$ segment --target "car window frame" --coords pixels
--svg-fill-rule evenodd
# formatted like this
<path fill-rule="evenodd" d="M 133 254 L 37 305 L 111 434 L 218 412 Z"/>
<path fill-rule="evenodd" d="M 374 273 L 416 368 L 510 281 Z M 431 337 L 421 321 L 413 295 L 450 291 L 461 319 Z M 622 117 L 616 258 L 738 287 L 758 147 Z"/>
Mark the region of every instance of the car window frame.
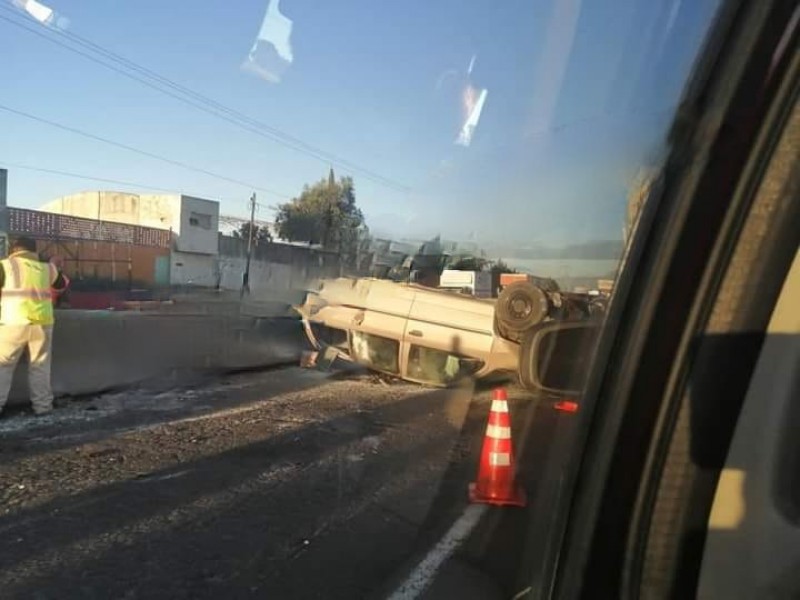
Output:
<path fill-rule="evenodd" d="M 727 205 L 738 185 L 748 185 L 740 179 L 787 64 L 771 63 L 792 16 L 790 3 L 773 0 L 764 2 L 731 2 L 724 6 L 713 27 L 671 130 L 673 151 L 641 214 L 632 244 L 627 250 L 587 388 L 575 442 L 582 448 L 564 469 L 570 479 L 557 492 L 559 512 L 548 534 L 551 551 L 532 571 L 536 597 L 578 598 L 597 593 L 616 595 L 632 593 L 625 570 L 631 563 L 627 555 L 628 531 L 616 530 L 617 540 L 603 534 L 602 540 L 618 546 L 597 553 L 598 526 L 617 490 L 609 486 L 611 468 L 620 469 L 619 453 L 637 446 L 616 443 L 637 391 L 656 370 L 661 371 L 659 386 L 668 384 L 673 365 L 657 359 L 665 354 L 654 351 L 657 340 L 652 330 L 657 309 L 672 290 L 683 289 L 678 305 L 689 315 L 698 310 L 703 274 L 723 225 L 740 206 Z M 670 332 L 661 330 L 662 336 L 669 336 L 668 353 L 676 351 L 690 324 L 686 323 Z M 620 502 L 615 511 L 620 522 L 630 517 L 630 506 Z M 740 65 L 730 48 L 735 45 L 750 47 Z M 716 186 L 718 196 L 701 198 L 702 185 Z M 613 571 L 614 580 L 597 576 L 600 564 Z M 715 91 L 726 100 L 722 110 L 712 102 Z M 684 288 L 674 287 L 678 274 L 686 277 Z M 639 485 L 638 472 L 628 471 L 633 486 Z M 710 180 L 726 166 L 728 174 L 717 181 Z M 697 214 L 705 215 L 706 221 L 691 220 Z M 698 264 L 691 265 L 690 249 Z"/>
<path fill-rule="evenodd" d="M 394 376 L 401 376 L 403 372 L 403 364 L 401 359 L 403 352 L 403 347 L 402 338 L 398 339 L 378 334 L 368 330 L 359 328 L 349 330 L 349 342 L 350 354 L 354 362 L 367 367 L 373 370 Z M 381 368 L 371 361 L 360 360 L 355 350 L 353 335 L 357 333 L 392 342 L 397 343 L 397 351 L 396 355 L 397 367 L 396 371 Z"/>

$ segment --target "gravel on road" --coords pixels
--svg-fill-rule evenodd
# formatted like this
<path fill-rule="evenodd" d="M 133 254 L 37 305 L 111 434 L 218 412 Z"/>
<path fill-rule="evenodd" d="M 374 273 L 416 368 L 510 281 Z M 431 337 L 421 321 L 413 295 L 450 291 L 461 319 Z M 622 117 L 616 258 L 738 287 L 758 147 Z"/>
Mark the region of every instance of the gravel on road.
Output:
<path fill-rule="evenodd" d="M 453 464 L 470 460 L 481 440 L 462 440 L 461 432 L 473 401 L 471 390 L 431 390 L 367 375 L 339 378 L 313 371 L 288 369 L 231 376 L 191 388 L 131 390 L 73 402 L 41 420 L 19 414 L 0 419 L 0 589 L 4 598 L 350 598 L 364 596 L 413 551 L 424 529 L 433 526 L 431 508 L 437 506 Z"/>

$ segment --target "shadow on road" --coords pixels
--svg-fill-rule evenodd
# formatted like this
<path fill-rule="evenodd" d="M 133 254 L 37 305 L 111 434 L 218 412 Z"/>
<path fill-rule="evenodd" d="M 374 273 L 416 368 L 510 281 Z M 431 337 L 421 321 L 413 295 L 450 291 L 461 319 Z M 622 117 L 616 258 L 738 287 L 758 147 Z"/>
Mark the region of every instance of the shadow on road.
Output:
<path fill-rule="evenodd" d="M 323 374 L 295 368 L 279 367 L 255 370 L 215 374 L 192 372 L 180 372 L 133 387 L 96 396 L 57 400 L 57 407 L 52 416 L 41 419 L 27 414 L 27 409 L 12 407 L 0 422 L 17 426 L 2 432 L 0 440 L 0 458 L 4 467 L 8 467 L 20 459 L 92 442 L 99 442 L 112 436 L 185 418 L 212 414 L 216 411 L 241 407 L 257 401 L 270 400 L 285 393 L 300 391 L 324 384 L 327 380 Z M 245 378 L 252 376 L 270 377 L 268 386 L 261 380 L 248 385 Z"/>
<path fill-rule="evenodd" d="M 291 597 L 350 598 L 364 595 L 410 554 L 433 501 L 462 425 L 457 418 L 459 400 L 451 391 L 423 392 L 368 411 L 358 411 L 276 435 L 266 440 L 148 474 L 143 478 L 104 486 L 0 518 L 0 565 L 0 582 L 6 598 L 104 598 Z"/>

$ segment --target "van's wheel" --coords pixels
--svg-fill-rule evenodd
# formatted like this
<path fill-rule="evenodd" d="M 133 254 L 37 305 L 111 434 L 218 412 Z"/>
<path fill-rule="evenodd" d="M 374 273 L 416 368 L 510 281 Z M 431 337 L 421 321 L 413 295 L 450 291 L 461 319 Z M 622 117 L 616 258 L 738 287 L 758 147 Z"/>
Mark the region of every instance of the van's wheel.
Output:
<path fill-rule="evenodd" d="M 503 289 L 496 303 L 495 313 L 500 328 L 513 332 L 521 332 L 529 329 L 544 320 L 549 310 L 549 302 L 546 294 L 542 289 L 529 282 L 522 281 L 512 283 Z"/>
<path fill-rule="evenodd" d="M 596 318 L 601 319 L 605 314 L 607 310 L 608 303 L 607 299 L 603 298 L 596 298 L 590 303 L 589 308 L 589 316 L 592 318 Z"/>

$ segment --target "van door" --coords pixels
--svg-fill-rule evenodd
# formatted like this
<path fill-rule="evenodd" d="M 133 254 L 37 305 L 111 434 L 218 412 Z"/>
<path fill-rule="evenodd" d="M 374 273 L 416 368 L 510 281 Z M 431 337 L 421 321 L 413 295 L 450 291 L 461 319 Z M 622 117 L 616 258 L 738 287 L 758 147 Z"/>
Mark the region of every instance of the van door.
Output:
<path fill-rule="evenodd" d="M 401 376 L 404 369 L 404 361 L 401 355 L 401 348 L 408 317 L 412 306 L 415 290 L 410 286 L 382 280 L 359 280 L 356 285 L 360 300 L 357 307 L 353 307 L 352 318 L 349 327 L 350 333 L 351 355 L 355 361 L 372 369 L 395 375 Z"/>
<path fill-rule="evenodd" d="M 419 289 L 412 304 L 404 337 L 402 353 L 405 365 L 405 378 L 427 384 L 444 385 L 464 374 L 465 370 L 473 372 L 486 362 L 492 350 L 494 307 L 493 302 L 486 302 L 448 292 Z"/>

